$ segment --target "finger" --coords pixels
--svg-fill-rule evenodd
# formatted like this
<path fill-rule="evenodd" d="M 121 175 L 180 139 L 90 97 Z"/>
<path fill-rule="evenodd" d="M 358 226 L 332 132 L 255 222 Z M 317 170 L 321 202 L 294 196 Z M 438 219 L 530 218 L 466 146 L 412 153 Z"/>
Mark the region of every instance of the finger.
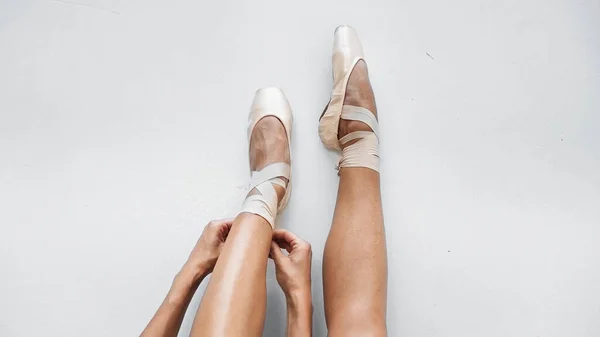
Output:
<path fill-rule="evenodd" d="M 235 218 L 233 217 L 228 218 L 217 220 L 210 221 L 216 224 L 218 226 L 224 226 L 231 227 Z"/>
<path fill-rule="evenodd" d="M 214 220 L 210 221 L 208 225 L 205 228 L 205 229 L 209 235 L 214 235 L 218 236 L 219 240 L 224 242 L 230 230 L 234 220 L 234 218 L 225 218 L 227 219 Z"/>
<path fill-rule="evenodd" d="M 231 226 L 233 222 L 233 218 L 226 218 L 228 219 L 212 220 L 204 227 L 207 229 L 217 230 L 225 226 L 225 227 L 229 227 Z"/>
<path fill-rule="evenodd" d="M 273 241 L 271 241 L 270 250 L 270 256 L 274 261 L 276 264 L 276 265 L 285 257 L 281 251 L 281 249 L 277 243 Z"/>
<path fill-rule="evenodd" d="M 306 248 L 311 246 L 307 242 L 288 230 L 282 229 L 278 229 L 273 232 L 273 238 L 277 241 L 285 241 L 290 247 L 292 251 L 299 248 Z"/>
<path fill-rule="evenodd" d="M 280 248 L 285 249 L 288 253 L 292 251 L 292 248 L 290 244 L 283 240 L 272 239 L 278 244 Z"/>
<path fill-rule="evenodd" d="M 231 229 L 235 218 L 225 218 L 227 219 L 218 220 L 220 221 L 219 225 L 221 236 L 222 234 L 223 239 L 225 239 L 229 233 Z"/>
<path fill-rule="evenodd" d="M 295 234 L 290 231 L 283 229 L 275 229 L 273 233 L 273 238 L 276 240 L 286 242 L 291 245 L 299 239 Z"/>

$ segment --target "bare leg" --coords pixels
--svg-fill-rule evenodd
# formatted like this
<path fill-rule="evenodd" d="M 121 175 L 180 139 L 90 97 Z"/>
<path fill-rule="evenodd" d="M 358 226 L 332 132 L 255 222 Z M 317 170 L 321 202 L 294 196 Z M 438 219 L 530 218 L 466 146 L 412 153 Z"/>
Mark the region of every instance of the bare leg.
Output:
<path fill-rule="evenodd" d="M 365 168 L 341 168 L 337 202 L 332 224 L 324 251 L 323 277 L 326 320 L 330 336 L 386 336 L 387 261 L 380 191 L 380 178 L 378 172 Z M 345 104 L 365 107 L 376 115 L 376 106 L 365 63 L 361 60 L 353 70 L 346 91 Z M 341 120 L 339 130 L 339 137 L 358 130 L 371 130 L 368 126 L 362 122 Z"/>
<path fill-rule="evenodd" d="M 272 236 L 272 228 L 266 220 L 256 214 L 242 213 L 235 219 L 201 302 L 193 324 L 191 336 L 261 336 L 264 324 L 266 305 L 266 274 L 267 262 Z M 252 170 L 259 170 L 271 163 L 283 161 L 289 163 L 289 155 L 285 130 L 276 117 L 264 117 L 257 125 L 253 132 L 250 142 L 250 165 Z M 285 191 L 281 186 L 274 186 L 280 201 Z"/>

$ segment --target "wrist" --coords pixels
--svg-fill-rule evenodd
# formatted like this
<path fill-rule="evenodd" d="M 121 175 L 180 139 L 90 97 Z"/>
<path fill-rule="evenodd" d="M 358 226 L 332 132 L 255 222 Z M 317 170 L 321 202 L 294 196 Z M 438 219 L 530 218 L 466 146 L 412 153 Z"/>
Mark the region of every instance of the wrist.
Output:
<path fill-rule="evenodd" d="M 289 312 L 295 312 L 306 309 L 312 307 L 311 291 L 309 286 L 307 289 L 297 290 L 286 293 L 286 302 Z"/>
<path fill-rule="evenodd" d="M 201 264 L 196 264 L 186 263 L 176 277 L 176 281 L 180 281 L 184 283 L 187 283 L 191 285 L 199 285 L 202 280 L 208 275 L 210 271 L 205 265 Z"/>
<path fill-rule="evenodd" d="M 307 337 L 312 335 L 312 301 L 310 287 L 304 291 L 297 291 L 286 294 L 287 310 L 287 326 L 288 336 L 299 337 Z"/>
<path fill-rule="evenodd" d="M 172 284 L 171 288 L 167 296 L 167 302 L 173 305 L 177 305 L 189 301 L 195 292 L 204 277 L 190 270 L 183 268 L 175 277 Z"/>

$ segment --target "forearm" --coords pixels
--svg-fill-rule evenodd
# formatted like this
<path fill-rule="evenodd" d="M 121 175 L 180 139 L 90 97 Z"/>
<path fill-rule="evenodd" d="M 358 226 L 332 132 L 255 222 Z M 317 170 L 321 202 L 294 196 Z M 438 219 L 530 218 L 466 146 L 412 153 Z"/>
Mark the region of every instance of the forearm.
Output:
<path fill-rule="evenodd" d="M 287 337 L 310 337 L 312 334 L 312 300 L 310 290 L 302 293 L 286 296 L 287 308 Z"/>
<path fill-rule="evenodd" d="M 142 333 L 140 337 L 176 337 L 179 330 L 187 308 L 196 290 L 201 282 L 207 274 L 207 271 L 202 268 L 194 268 L 185 265 L 175 278 L 169 292 L 154 316 Z"/>

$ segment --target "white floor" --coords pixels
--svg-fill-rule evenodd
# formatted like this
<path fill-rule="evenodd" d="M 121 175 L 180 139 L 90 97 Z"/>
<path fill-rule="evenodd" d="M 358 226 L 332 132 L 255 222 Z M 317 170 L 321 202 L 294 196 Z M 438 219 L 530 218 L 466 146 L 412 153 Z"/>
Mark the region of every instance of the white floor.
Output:
<path fill-rule="evenodd" d="M 600 336 L 600 28 L 600 4 L 597 0 L 369 1 L 252 1 L 2 0 L 0 4 L 0 336 L 136 336 L 147 323 L 207 221 L 236 214 L 248 180 L 245 131 L 247 111 L 255 90 L 262 86 L 279 85 L 287 94 L 295 113 L 293 198 L 279 222 L 313 243 L 314 336 L 325 336 L 321 279 L 321 256 L 333 210 L 338 179 L 331 159 L 317 138 L 317 119 L 327 101 L 331 84 L 330 52 L 334 27 L 339 24 L 353 24 L 361 36 L 376 92 L 382 131 L 382 184 L 389 256 L 389 336 L 499 336 Z M 284 335 L 284 301 L 270 266 L 268 277 L 268 309 L 265 336 Z M 186 337 L 200 297 L 197 293 L 180 334 Z"/>

